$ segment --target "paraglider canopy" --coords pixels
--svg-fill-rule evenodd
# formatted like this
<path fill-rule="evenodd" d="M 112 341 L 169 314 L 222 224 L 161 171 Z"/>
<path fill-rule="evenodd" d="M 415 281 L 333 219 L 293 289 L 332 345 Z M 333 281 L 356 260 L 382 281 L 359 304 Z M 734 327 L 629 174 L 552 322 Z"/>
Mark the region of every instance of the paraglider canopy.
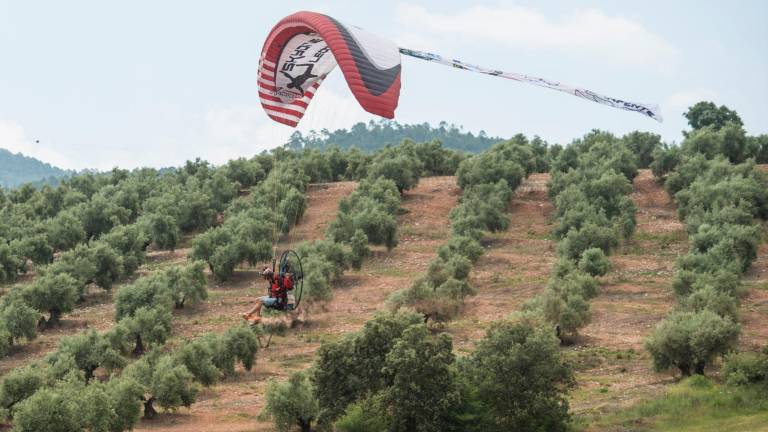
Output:
<path fill-rule="evenodd" d="M 400 54 L 462 70 L 480 73 L 534 85 L 566 93 L 601 104 L 624 110 L 636 112 L 661 122 L 662 118 L 656 105 L 638 103 L 608 96 L 560 82 L 523 74 L 492 69 L 422 51 L 399 47 L 391 41 L 354 26 L 343 24 L 329 16 L 312 12 L 297 12 L 279 21 L 268 35 L 259 61 L 258 84 L 261 103 L 269 117 L 278 122 L 295 127 L 303 116 L 307 107 L 323 80 L 338 64 L 353 94 L 363 108 L 370 113 L 391 119 L 398 104 L 400 89 L 401 65 Z"/>
<path fill-rule="evenodd" d="M 261 103 L 269 117 L 278 122 L 292 126 L 296 126 L 318 88 L 327 75 L 338 64 L 354 96 L 366 111 L 387 118 L 393 118 L 400 91 L 400 75 L 401 67 L 398 47 L 392 42 L 354 26 L 345 25 L 328 16 L 312 12 L 297 12 L 281 20 L 268 35 L 260 58 L 258 82 Z"/>

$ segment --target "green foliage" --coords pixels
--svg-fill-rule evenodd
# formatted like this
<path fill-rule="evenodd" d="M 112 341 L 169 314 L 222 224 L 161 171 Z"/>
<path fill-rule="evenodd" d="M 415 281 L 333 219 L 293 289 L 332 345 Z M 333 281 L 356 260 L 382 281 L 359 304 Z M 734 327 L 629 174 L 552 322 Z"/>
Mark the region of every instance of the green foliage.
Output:
<path fill-rule="evenodd" d="M 32 282 L 23 288 L 22 295 L 27 304 L 41 312 L 49 312 L 48 324 L 57 324 L 62 313 L 70 312 L 74 306 L 77 299 L 78 287 L 77 281 L 67 274 L 49 275 L 51 274 L 44 274 L 39 276 Z"/>
<path fill-rule="evenodd" d="M 47 235 L 43 234 L 36 234 L 12 241 L 10 245 L 16 256 L 21 258 L 23 262 L 29 260 L 38 265 L 50 264 L 53 260 L 53 248 L 48 243 Z"/>
<path fill-rule="evenodd" d="M 638 168 L 649 168 L 654 159 L 653 156 L 654 151 L 662 148 L 661 138 L 659 135 L 645 132 L 634 131 L 622 137 L 622 141 L 626 144 L 627 148 L 636 156 Z"/>
<path fill-rule="evenodd" d="M 102 367 L 108 370 L 124 367 L 125 361 L 117 351 L 113 350 L 108 341 L 105 337 L 93 330 L 79 335 L 66 337 L 61 340 L 58 350 L 51 354 L 48 358 L 49 364 L 55 364 L 57 360 L 63 356 L 72 356 L 76 365 L 84 374 L 86 381 L 91 380 L 96 369 Z"/>
<path fill-rule="evenodd" d="M 0 329 L 4 330 L 7 334 L 7 341 L 9 346 L 13 344 L 23 337 L 29 341 L 33 339 L 37 336 L 37 322 L 40 317 L 39 313 L 25 302 L 21 290 L 17 288 L 12 288 L 0 301 Z"/>
<path fill-rule="evenodd" d="M 46 380 L 46 376 L 44 370 L 34 363 L 26 366 L 13 369 L 7 373 L 0 384 L 0 407 L 12 413 L 14 412 L 17 404 L 27 399 L 45 384 Z"/>
<path fill-rule="evenodd" d="M 61 389 L 43 388 L 19 404 L 14 417 L 14 431 L 19 432 L 77 432 L 83 430 L 84 419 L 79 415 L 81 411 L 80 401 L 72 397 L 71 393 Z"/>
<path fill-rule="evenodd" d="M 381 177 L 374 179 L 369 179 L 361 181 L 356 190 L 347 198 L 341 200 L 337 217 L 328 227 L 327 238 L 335 242 L 349 243 L 356 232 L 360 230 L 364 233 L 371 244 L 384 245 L 390 250 L 397 245 L 397 222 L 394 215 L 399 205 L 399 196 L 396 185 L 393 181 Z"/>
<path fill-rule="evenodd" d="M 409 149 L 401 145 L 400 147 L 387 148 L 377 153 L 372 162 L 368 168 L 368 177 L 374 179 L 381 177 L 394 181 L 397 187 L 400 192 L 411 189 L 417 185 L 420 177 L 423 166 L 417 155 Z"/>
<path fill-rule="evenodd" d="M 303 432 L 311 432 L 312 423 L 317 420 L 319 413 L 318 401 L 314 397 L 311 384 L 307 376 L 301 372 L 294 372 L 286 382 L 270 381 L 266 391 L 266 404 L 262 416 L 273 419 L 277 431 L 282 432 L 292 431 L 296 425 Z"/>
<path fill-rule="evenodd" d="M 364 231 L 360 229 L 356 229 L 350 241 L 351 251 L 349 258 L 350 264 L 354 270 L 358 270 L 362 267 L 362 263 L 365 258 L 371 255 L 371 251 L 368 245 L 368 238 Z"/>
<path fill-rule="evenodd" d="M 421 323 L 423 319 L 417 314 L 401 312 L 397 314 L 381 314 L 368 321 L 359 332 L 348 336 L 337 342 L 323 344 L 317 352 L 311 378 L 315 388 L 315 395 L 322 413 L 322 422 L 330 422 L 339 417 L 346 409 L 348 405 L 370 393 L 374 393 L 384 388 L 386 382 L 382 373 L 386 356 L 407 327 Z"/>
<path fill-rule="evenodd" d="M 159 214 L 155 213 L 143 216 L 139 223 L 145 226 L 149 237 L 156 247 L 162 250 L 173 250 L 178 246 L 181 239 L 181 232 L 179 228 L 179 224 L 173 216 L 168 214 Z"/>
<path fill-rule="evenodd" d="M 223 338 L 225 349 L 229 352 L 232 357 L 241 362 L 245 370 L 249 371 L 252 369 L 258 349 L 258 341 L 254 333 L 249 326 L 245 324 L 241 324 L 230 328 L 223 334 Z"/>
<path fill-rule="evenodd" d="M 132 284 L 123 286 L 117 291 L 115 302 L 116 320 L 119 321 L 125 317 L 133 316 L 135 311 L 142 307 L 151 308 L 169 309 L 173 301 L 170 290 L 168 288 L 168 279 L 162 274 L 143 277 L 138 279 Z"/>
<path fill-rule="evenodd" d="M 655 149 L 652 153 L 653 160 L 649 166 L 651 169 L 655 177 L 662 178 L 675 169 L 680 164 L 681 158 L 680 148 L 676 146 L 666 147 Z"/>
<path fill-rule="evenodd" d="M 457 421 L 455 412 L 460 402 L 460 396 L 456 386 L 451 366 L 454 360 L 451 338 L 444 333 L 433 337 L 425 325 L 416 325 L 406 329 L 386 356 L 383 371 L 386 381 L 392 383 L 384 393 L 384 399 L 391 414 L 391 431 L 444 431 L 457 430 Z"/>
<path fill-rule="evenodd" d="M 734 353 L 726 356 L 723 366 L 723 373 L 729 385 L 736 385 L 743 386 L 751 384 L 761 384 L 768 387 L 768 349 L 764 349 L 763 352 L 750 352 Z"/>
<path fill-rule="evenodd" d="M 342 417 L 334 423 L 334 427 L 341 432 L 385 432 L 389 430 L 390 426 L 390 418 L 386 410 L 381 397 L 372 397 L 354 403 L 349 406 Z"/>
<path fill-rule="evenodd" d="M 125 354 L 133 343 L 132 355 L 140 355 L 154 346 L 161 345 L 170 336 L 172 315 L 169 309 L 159 306 L 141 306 L 130 315 L 122 318 L 109 334 L 110 344 Z"/>
<path fill-rule="evenodd" d="M 742 121 L 736 112 L 731 110 L 724 105 L 717 107 L 713 102 L 701 101 L 689 108 L 684 115 L 692 129 L 696 130 L 708 127 L 718 130 L 725 126 L 729 123 L 733 123 L 739 126 L 743 125 Z"/>
<path fill-rule="evenodd" d="M 105 242 L 100 241 L 92 244 L 90 248 L 91 254 L 95 268 L 94 282 L 99 286 L 105 289 L 110 289 L 113 283 L 121 277 L 123 270 L 123 259 L 120 253 Z"/>
<path fill-rule="evenodd" d="M 645 344 L 646 348 L 652 355 L 654 367 L 658 370 L 664 370 L 674 366 L 679 369 L 684 376 L 690 375 L 692 371 L 698 374 L 704 374 L 704 368 L 718 356 L 726 353 L 732 349 L 736 342 L 739 331 L 739 325 L 735 323 L 728 317 L 724 318 L 709 310 L 703 310 L 699 312 L 674 312 L 658 325 Z"/>
<path fill-rule="evenodd" d="M 222 374 L 213 362 L 214 354 L 213 347 L 203 339 L 199 339 L 191 341 L 185 342 L 179 349 L 174 352 L 174 356 L 177 361 L 185 366 L 198 382 L 206 386 L 212 385 L 219 379 Z"/>
<path fill-rule="evenodd" d="M 163 273 L 166 278 L 170 294 L 177 309 L 183 308 L 185 304 L 194 304 L 199 303 L 207 299 L 208 295 L 206 287 L 207 283 L 204 273 L 204 268 L 205 264 L 201 261 L 195 261 L 183 267 L 179 266 L 171 267 Z"/>
<path fill-rule="evenodd" d="M 165 409 L 174 409 L 181 406 L 189 407 L 194 401 L 199 388 L 194 383 L 194 377 L 185 366 L 176 363 L 172 356 L 152 352 L 127 367 L 122 375 L 131 379 L 141 386 L 144 394 L 144 418 L 152 418 L 157 414 L 154 406 L 155 402 Z"/>
<path fill-rule="evenodd" d="M 535 327 L 525 322 L 502 321 L 493 324 L 474 352 L 459 365 L 468 399 L 477 403 L 467 403 L 463 415 L 469 418 L 470 430 L 497 431 L 525 430 L 530 431 L 568 431 L 568 403 L 564 392 L 575 383 L 573 373 L 560 352 L 558 340 L 550 329 Z"/>
<path fill-rule="evenodd" d="M 602 249 L 596 248 L 591 248 L 586 250 L 581 254 L 581 258 L 579 261 L 578 266 L 580 270 L 593 276 L 603 276 L 610 270 L 611 264 Z"/>

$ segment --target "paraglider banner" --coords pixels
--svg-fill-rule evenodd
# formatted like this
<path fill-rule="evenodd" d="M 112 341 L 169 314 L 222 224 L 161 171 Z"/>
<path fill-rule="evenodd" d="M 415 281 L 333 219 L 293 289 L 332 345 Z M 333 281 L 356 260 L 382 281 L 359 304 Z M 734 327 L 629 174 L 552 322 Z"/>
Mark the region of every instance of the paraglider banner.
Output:
<path fill-rule="evenodd" d="M 355 98 L 367 112 L 392 119 L 399 100 L 401 67 L 401 54 L 457 68 L 527 83 L 560 91 L 615 108 L 637 112 L 662 122 L 656 106 L 636 103 L 601 95 L 586 89 L 577 88 L 562 83 L 521 74 L 489 69 L 426 52 L 398 47 L 395 43 L 357 27 L 343 24 L 328 16 L 312 12 L 298 12 L 284 18 L 273 27 L 265 42 L 259 62 L 258 83 L 260 101 L 268 116 L 278 122 L 295 127 L 303 116 L 312 98 L 326 76 L 338 65 Z"/>
<path fill-rule="evenodd" d="M 658 111 L 658 107 L 654 105 L 649 105 L 626 101 L 602 95 L 586 89 L 576 88 L 562 83 L 522 74 L 494 70 L 452 59 L 448 59 L 436 54 L 404 48 L 399 48 L 399 52 L 405 55 L 461 69 L 509 79 L 527 83 L 556 90 L 612 107 L 641 113 L 660 122 L 663 120 Z"/>

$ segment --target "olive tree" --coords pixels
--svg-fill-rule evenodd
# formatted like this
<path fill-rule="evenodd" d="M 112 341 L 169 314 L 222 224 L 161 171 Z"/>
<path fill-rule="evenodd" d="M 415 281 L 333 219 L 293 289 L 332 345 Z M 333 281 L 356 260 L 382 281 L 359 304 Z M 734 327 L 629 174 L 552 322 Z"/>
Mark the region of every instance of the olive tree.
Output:
<path fill-rule="evenodd" d="M 268 385 L 265 396 L 266 400 L 266 405 L 260 417 L 272 419 L 278 432 L 291 432 L 297 425 L 302 432 L 311 432 L 313 423 L 318 419 L 320 408 L 312 390 L 312 386 L 306 374 L 302 372 L 294 372 L 286 382 L 271 380 Z"/>
<path fill-rule="evenodd" d="M 575 383 L 572 370 L 561 354 L 558 341 L 551 329 L 538 327 L 524 321 L 501 321 L 493 324 L 472 354 L 460 363 L 460 369 L 469 399 L 477 402 L 467 405 L 476 409 L 468 413 L 476 423 L 473 430 L 496 431 L 524 430 L 531 431 L 568 431 L 568 403 L 564 392 Z"/>
<path fill-rule="evenodd" d="M 22 295 L 26 303 L 41 312 L 47 312 L 49 315 L 48 321 L 44 321 L 46 326 L 49 326 L 58 324 L 62 313 L 70 312 L 73 308 L 78 296 L 78 282 L 73 278 L 67 274 L 60 274 L 54 275 L 44 273 L 23 288 Z"/>
<path fill-rule="evenodd" d="M 165 409 L 172 409 L 182 406 L 188 407 L 193 403 L 199 389 L 194 382 L 194 377 L 185 366 L 178 364 L 172 356 L 167 354 L 163 355 L 158 352 L 153 352 L 128 366 L 122 375 L 133 380 L 141 386 L 143 394 L 142 399 L 144 403 L 144 418 L 154 418 L 157 414 L 154 404 L 157 403 Z"/>
<path fill-rule="evenodd" d="M 705 366 L 718 356 L 726 353 L 734 347 L 741 327 L 728 317 L 722 317 L 709 310 L 702 310 L 698 312 L 674 312 L 662 321 L 646 341 L 645 346 L 652 356 L 654 368 L 660 371 L 675 367 L 679 369 L 684 376 L 690 376 L 692 371 L 697 374 L 704 374 Z"/>

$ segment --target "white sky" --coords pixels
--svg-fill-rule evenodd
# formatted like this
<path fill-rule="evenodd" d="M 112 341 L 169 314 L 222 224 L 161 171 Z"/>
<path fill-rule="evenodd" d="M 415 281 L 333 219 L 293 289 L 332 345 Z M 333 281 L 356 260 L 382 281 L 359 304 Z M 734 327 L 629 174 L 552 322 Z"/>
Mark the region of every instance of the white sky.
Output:
<path fill-rule="evenodd" d="M 403 86 L 396 120 L 405 123 L 449 121 L 476 132 L 484 129 L 489 135 L 537 134 L 551 142 L 566 143 L 596 127 L 622 134 L 635 129 L 659 133 L 668 141 L 679 141 L 686 124 L 682 114 L 695 101 L 709 99 L 738 111 L 750 133 L 768 133 L 768 1 L 715 2 L 687 1 L 611 2 L 607 1 L 491 2 L 426 1 L 422 2 L 346 1 L 308 2 L 201 1 L 125 2 L 81 1 L 0 1 L 0 147 L 24 153 L 65 168 L 98 168 L 177 165 L 196 156 L 218 163 L 281 145 L 293 129 L 269 121 L 259 105 L 255 79 L 258 55 L 269 29 L 282 17 L 300 9 L 321 12 L 389 38 L 406 47 L 427 50 L 488 67 L 550 78 L 630 101 L 660 103 L 665 120 L 663 125 L 637 114 L 609 108 L 554 91 L 439 66 L 403 57 Z M 346 127 L 372 118 L 354 100 L 337 70 L 320 88 L 300 126 L 300 130 Z"/>

